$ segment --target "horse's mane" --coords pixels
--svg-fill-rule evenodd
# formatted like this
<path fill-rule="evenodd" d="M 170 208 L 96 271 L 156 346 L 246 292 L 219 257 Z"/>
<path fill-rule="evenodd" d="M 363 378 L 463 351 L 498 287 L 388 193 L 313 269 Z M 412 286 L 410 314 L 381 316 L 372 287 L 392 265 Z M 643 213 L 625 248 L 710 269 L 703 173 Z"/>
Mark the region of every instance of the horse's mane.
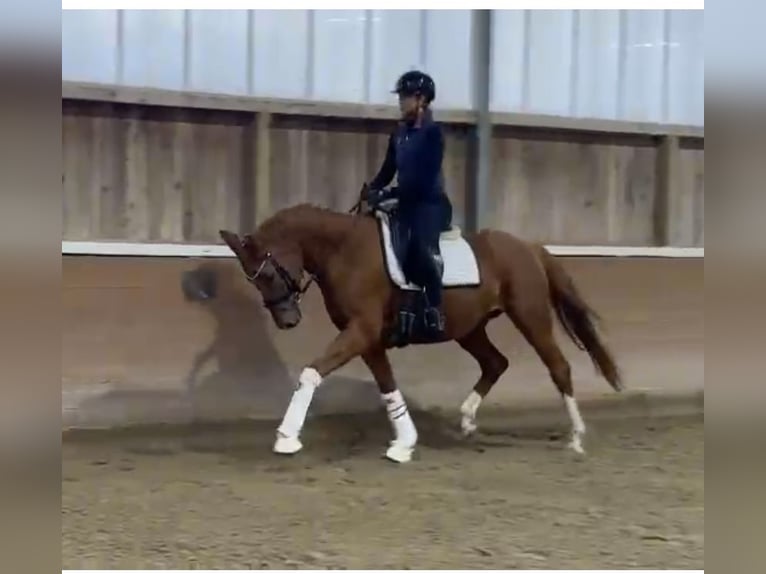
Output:
<path fill-rule="evenodd" d="M 263 222 L 258 231 L 265 235 L 279 234 L 284 232 L 298 222 L 307 221 L 321 225 L 344 224 L 348 222 L 351 215 L 344 213 L 322 206 L 307 202 L 303 202 L 280 210 Z"/>

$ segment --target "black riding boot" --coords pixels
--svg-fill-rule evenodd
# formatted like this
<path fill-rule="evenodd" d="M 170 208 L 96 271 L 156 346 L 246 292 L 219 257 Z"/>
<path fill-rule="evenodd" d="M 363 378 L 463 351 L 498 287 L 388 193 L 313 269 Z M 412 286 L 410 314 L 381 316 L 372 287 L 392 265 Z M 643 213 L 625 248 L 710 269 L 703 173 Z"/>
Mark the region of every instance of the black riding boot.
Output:
<path fill-rule="evenodd" d="M 434 339 L 439 339 L 443 337 L 445 333 L 445 318 L 441 308 L 442 297 L 441 296 L 441 272 L 434 277 L 434 281 L 426 287 L 426 305 L 423 315 L 424 325 L 429 338 Z"/>
<path fill-rule="evenodd" d="M 427 282 L 425 286 L 426 305 L 423 316 L 425 329 L 429 339 L 442 339 L 445 333 L 445 319 L 441 310 L 442 298 L 442 286 L 443 262 L 438 247 L 430 250 L 428 258 L 424 261 L 431 264 L 424 268 L 429 270 Z"/>
<path fill-rule="evenodd" d="M 415 298 L 412 293 L 405 293 L 403 301 L 399 310 L 396 329 L 394 333 L 394 344 L 398 347 L 404 347 L 408 345 L 413 335 L 417 316 L 416 311 Z"/>

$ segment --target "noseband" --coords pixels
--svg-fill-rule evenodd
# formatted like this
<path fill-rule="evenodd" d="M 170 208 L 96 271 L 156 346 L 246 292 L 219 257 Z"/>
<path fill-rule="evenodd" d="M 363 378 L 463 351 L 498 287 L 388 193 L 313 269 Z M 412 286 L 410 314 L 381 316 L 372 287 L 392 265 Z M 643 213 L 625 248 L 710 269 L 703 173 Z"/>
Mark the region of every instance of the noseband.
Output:
<path fill-rule="evenodd" d="M 310 274 L 310 278 L 302 288 L 299 284 L 281 264 L 274 258 L 271 252 L 267 252 L 265 257 L 256 272 L 251 275 L 246 274 L 247 280 L 254 284 L 256 280 L 264 270 L 267 263 L 271 264 L 280 278 L 283 282 L 285 287 L 285 293 L 282 295 L 273 299 L 268 299 L 264 298 L 264 305 L 268 310 L 293 298 L 294 304 L 299 304 L 302 297 L 316 278 L 315 276 Z"/>

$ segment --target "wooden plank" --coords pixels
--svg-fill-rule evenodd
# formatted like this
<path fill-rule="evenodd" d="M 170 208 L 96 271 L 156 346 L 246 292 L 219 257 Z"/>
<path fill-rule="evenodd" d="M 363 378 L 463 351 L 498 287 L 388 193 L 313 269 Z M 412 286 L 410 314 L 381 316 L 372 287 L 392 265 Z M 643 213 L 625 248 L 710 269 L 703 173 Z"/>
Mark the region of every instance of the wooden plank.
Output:
<path fill-rule="evenodd" d="M 369 136 L 365 144 L 367 170 L 363 181 L 369 182 L 375 177 L 382 166 L 386 155 L 389 141 L 391 135 L 395 129 L 395 122 L 367 122 Z M 361 184 L 364 182 L 360 182 L 357 192 L 361 190 Z"/>
<path fill-rule="evenodd" d="M 282 123 L 273 117 L 271 133 L 271 195 L 270 199 L 271 213 L 292 205 L 309 201 L 309 131 L 302 126 Z M 315 186 L 318 182 L 311 180 L 311 187 Z"/>
<path fill-rule="evenodd" d="M 537 114 L 505 112 L 496 112 L 491 114 L 491 121 L 494 126 L 530 127 L 534 128 L 603 133 L 654 135 L 674 135 L 679 137 L 698 138 L 704 138 L 704 127 L 675 124 L 670 124 L 589 118 L 583 118 Z"/>
<path fill-rule="evenodd" d="M 188 164 L 191 160 L 190 152 L 194 144 L 194 127 L 189 112 L 185 110 L 179 110 L 173 114 L 175 122 L 167 124 L 167 129 L 172 131 L 172 138 L 170 160 L 163 186 L 164 207 L 160 227 L 160 236 L 172 238 L 176 241 L 182 241 L 184 236 L 184 210 L 186 191 L 190 185 L 185 176 L 188 170 Z"/>
<path fill-rule="evenodd" d="M 187 92 L 113 85 L 72 82 L 64 81 L 62 85 L 62 98 L 67 99 L 126 103 L 191 108 L 195 108 L 325 117 L 392 120 L 400 115 L 396 106 L 343 103 L 318 101 L 259 98 L 196 92 Z M 676 135 L 680 137 L 704 138 L 704 127 L 684 125 L 568 117 L 537 114 L 496 112 L 490 115 L 492 124 L 502 126 L 535 127 L 550 129 L 613 133 L 632 133 L 650 135 Z M 474 125 L 477 121 L 477 114 L 474 110 L 441 109 L 437 106 L 434 117 L 440 122 Z"/>
<path fill-rule="evenodd" d="M 619 242 L 620 236 L 624 230 L 621 224 L 622 220 L 621 183 L 625 174 L 623 167 L 618 151 L 615 146 L 607 146 L 601 165 L 603 182 L 605 188 L 606 196 L 607 240 L 610 244 Z"/>
<path fill-rule="evenodd" d="M 679 172 L 679 138 L 675 136 L 667 136 L 662 139 L 659 146 L 656 167 L 656 182 L 654 218 L 655 245 L 671 245 L 673 241 L 673 218 L 676 217 L 674 195 L 680 187 Z"/>
<path fill-rule="evenodd" d="M 374 175 L 383 159 L 394 122 L 264 114 L 260 126 L 250 113 L 66 101 L 63 106 L 64 210 L 64 240 L 112 240 L 217 243 L 220 227 L 248 230 L 280 208 L 307 201 L 346 211 L 355 202 L 360 184 Z M 684 139 L 677 159 L 683 202 L 664 207 L 680 214 L 669 219 L 655 203 L 659 178 L 657 139 L 650 136 L 557 131 L 552 129 L 505 127 L 494 130 L 492 163 L 492 202 L 486 226 L 509 230 L 526 238 L 559 244 L 652 245 L 661 215 L 682 234 L 676 244 L 695 245 L 704 241 L 704 153 L 699 140 Z M 462 225 L 466 207 L 466 182 L 471 181 L 469 126 L 446 126 L 445 183 L 455 209 L 455 221 Z"/>
<path fill-rule="evenodd" d="M 242 167 L 245 132 L 244 120 L 225 112 L 208 112 L 202 117 L 195 118 L 192 146 L 187 151 L 187 157 L 184 161 L 188 163 L 185 177 L 188 183 L 184 207 L 189 219 L 185 225 L 185 239 L 193 241 L 218 241 L 218 230 L 222 228 L 238 229 L 240 222 L 240 205 L 243 184 Z"/>
<path fill-rule="evenodd" d="M 494 137 L 492 144 L 492 164 L 488 203 L 491 212 L 484 214 L 485 227 L 517 233 L 523 233 L 524 221 L 528 220 L 531 208 L 528 185 L 529 181 L 524 175 L 524 165 L 521 140 L 508 137 Z"/>
<path fill-rule="evenodd" d="M 467 195 L 467 189 L 474 189 L 475 182 L 468 165 L 469 143 L 469 129 L 461 126 L 448 126 L 445 130 L 445 153 L 442 167 L 445 181 L 445 190 L 453 206 L 453 223 L 465 227 L 466 223 Z"/>
<path fill-rule="evenodd" d="M 326 180 L 328 185 L 326 206 L 341 212 L 347 211 L 356 203 L 359 189 L 366 176 L 367 169 L 366 141 L 368 137 L 365 131 L 353 131 L 325 132 L 329 134 L 327 152 L 327 173 Z"/>
<path fill-rule="evenodd" d="M 151 128 L 145 117 L 144 108 L 130 108 L 129 116 L 125 119 L 127 124 L 126 145 L 124 160 L 126 167 L 126 200 L 125 211 L 123 215 L 125 227 L 125 236 L 133 240 L 146 240 L 151 237 L 150 228 L 150 219 L 152 215 L 150 209 L 150 160 L 150 141 L 153 136 Z M 164 164 L 154 164 L 157 168 L 162 169 Z"/>
<path fill-rule="evenodd" d="M 271 171 L 272 161 L 271 138 L 271 128 L 272 118 L 271 114 L 263 112 L 256 115 L 255 172 L 255 208 L 256 224 L 262 223 L 271 213 L 271 196 L 272 190 Z"/>
<path fill-rule="evenodd" d="M 220 210 L 221 218 L 218 222 L 216 228 L 212 230 L 212 236 L 216 241 L 219 237 L 218 230 L 224 228 L 237 229 L 240 222 L 240 214 L 242 210 L 242 199 L 245 193 L 242 188 L 243 182 L 241 176 L 243 159 L 242 146 L 246 125 L 232 125 L 227 127 L 223 151 L 225 155 L 222 167 L 225 174 L 225 180 L 220 197 L 223 203 Z"/>
<path fill-rule="evenodd" d="M 306 187 L 303 201 L 325 206 L 331 205 L 333 193 L 331 181 L 331 172 L 329 148 L 331 135 L 325 129 L 307 129 L 306 134 L 306 150 L 301 150 L 306 156 L 306 177 L 309 185 Z"/>
<path fill-rule="evenodd" d="M 704 150 L 699 150 L 694 153 L 693 188 L 694 198 L 694 205 L 693 214 L 694 218 L 693 245 L 700 247 L 704 246 L 705 212 L 705 178 L 704 155 Z"/>
<path fill-rule="evenodd" d="M 99 208 L 100 234 L 106 236 L 123 238 L 124 234 L 124 227 L 123 216 L 126 196 L 125 192 L 126 172 L 125 165 L 121 158 L 125 156 L 125 143 L 126 123 L 113 116 L 113 105 L 107 105 L 101 111 L 102 115 L 97 118 L 95 128 L 99 136 L 97 143 L 97 149 L 94 153 L 94 162 L 100 178 L 100 191 L 98 203 Z"/>
<path fill-rule="evenodd" d="M 191 108 L 251 112 L 264 112 L 276 114 L 347 118 L 356 119 L 371 119 L 394 120 L 400 115 L 397 106 L 329 102 L 304 100 L 272 99 L 197 92 L 176 91 L 150 88 L 71 82 L 63 81 L 62 86 L 62 98 L 66 99 Z M 435 112 L 438 120 L 448 123 L 475 123 L 475 113 L 469 110 L 440 109 Z"/>
<path fill-rule="evenodd" d="M 673 245 L 682 246 L 702 246 L 704 238 L 704 150 L 681 148 L 678 155 L 678 183 L 679 187 L 674 196 L 673 213 L 675 218 L 671 240 Z"/>
<path fill-rule="evenodd" d="M 613 150 L 615 162 L 611 168 L 617 170 L 613 180 L 616 196 L 612 199 L 614 203 L 613 220 L 611 224 L 614 236 L 611 242 L 623 245 L 639 246 L 652 244 L 655 236 L 653 219 L 656 181 L 656 166 L 657 150 L 651 141 L 645 141 L 643 145 L 616 145 L 610 146 Z"/>
<path fill-rule="evenodd" d="M 92 160 L 90 154 L 86 152 L 90 146 L 89 142 L 92 137 L 92 124 L 73 110 L 69 110 L 65 106 L 62 117 L 62 142 L 63 224 L 62 235 L 65 239 L 78 240 L 94 238 L 98 235 L 90 232 L 91 221 L 90 206 L 87 195 L 87 185 L 92 173 L 90 166 Z"/>
<path fill-rule="evenodd" d="M 517 234 L 526 239 L 562 244 L 639 245 L 651 239 L 651 210 L 653 191 L 654 149 L 652 140 L 643 136 L 601 135 L 581 134 L 574 138 L 550 131 L 544 138 L 539 132 L 525 128 L 497 129 L 493 140 L 491 206 L 490 226 Z"/>

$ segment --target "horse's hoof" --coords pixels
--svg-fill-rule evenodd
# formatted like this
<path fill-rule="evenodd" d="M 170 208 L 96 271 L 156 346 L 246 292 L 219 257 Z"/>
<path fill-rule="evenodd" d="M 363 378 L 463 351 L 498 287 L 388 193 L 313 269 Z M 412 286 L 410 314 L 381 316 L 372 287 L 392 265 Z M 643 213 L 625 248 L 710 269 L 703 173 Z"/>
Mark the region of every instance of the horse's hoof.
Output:
<path fill-rule="evenodd" d="M 580 440 L 578 439 L 573 439 L 567 444 L 568 448 L 572 450 L 576 453 L 580 455 L 585 455 L 585 451 Z"/>
<path fill-rule="evenodd" d="M 298 453 L 302 448 L 302 444 L 297 437 L 289 437 L 278 435 L 273 448 L 273 451 L 278 454 L 284 454 L 288 455 Z"/>
<path fill-rule="evenodd" d="M 385 457 L 393 462 L 402 463 L 410 462 L 412 459 L 412 455 L 414 451 L 414 447 L 409 447 L 393 442 L 386 452 Z"/>
<path fill-rule="evenodd" d="M 468 418 L 464 417 L 461 421 L 461 426 L 462 432 L 464 437 L 468 437 L 474 434 L 478 428 L 476 424 L 473 419 Z"/>

